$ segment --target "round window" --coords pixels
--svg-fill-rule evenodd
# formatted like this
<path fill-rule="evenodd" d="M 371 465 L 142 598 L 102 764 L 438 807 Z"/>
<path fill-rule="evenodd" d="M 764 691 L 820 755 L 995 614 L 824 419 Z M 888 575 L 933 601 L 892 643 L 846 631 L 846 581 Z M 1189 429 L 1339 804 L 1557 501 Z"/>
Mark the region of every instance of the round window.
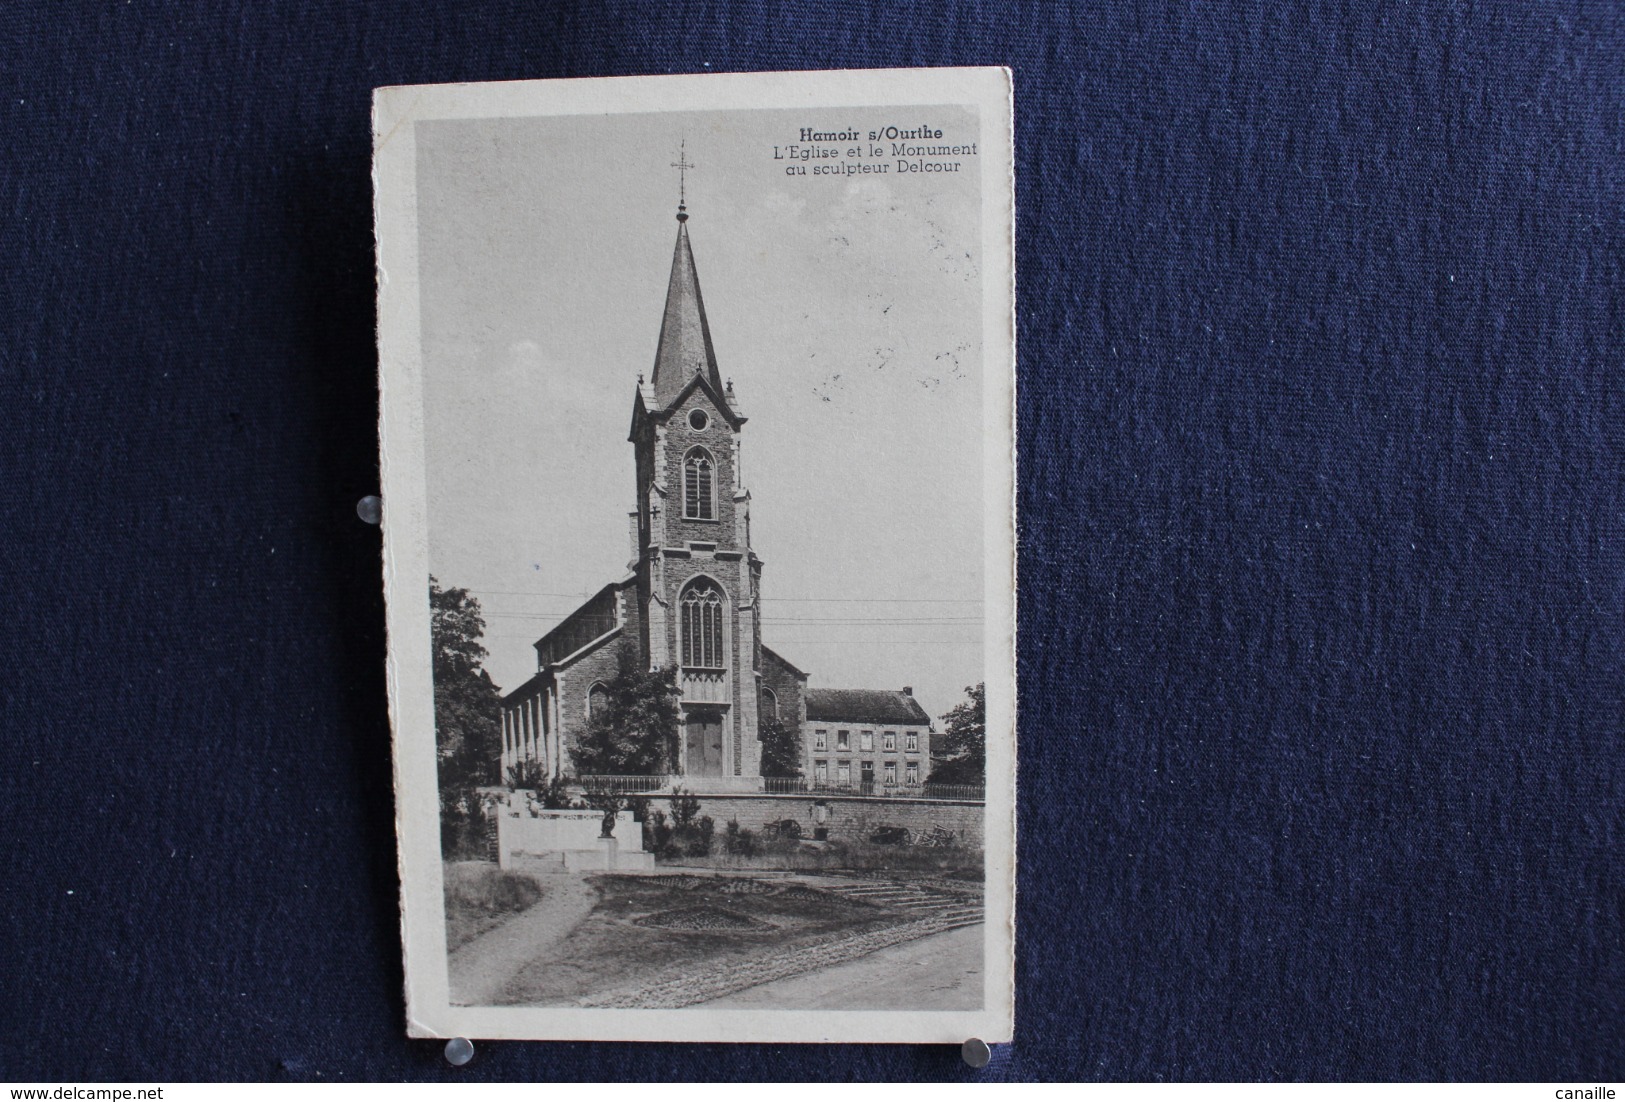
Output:
<path fill-rule="evenodd" d="M 706 412 L 700 409 L 693 409 L 689 415 L 688 421 L 692 429 L 696 431 L 703 431 L 709 426 L 709 418 Z"/>

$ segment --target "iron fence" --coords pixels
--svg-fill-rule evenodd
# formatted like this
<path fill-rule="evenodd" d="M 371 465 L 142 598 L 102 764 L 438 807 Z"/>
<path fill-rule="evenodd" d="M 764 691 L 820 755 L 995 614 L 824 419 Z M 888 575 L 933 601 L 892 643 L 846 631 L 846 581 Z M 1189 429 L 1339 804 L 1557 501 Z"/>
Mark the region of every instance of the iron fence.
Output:
<path fill-rule="evenodd" d="M 890 798 L 981 802 L 985 800 L 985 787 L 980 785 L 920 784 L 904 784 L 860 780 L 846 783 L 795 778 L 762 777 L 766 794 Z M 579 785 L 589 793 L 640 794 L 665 794 L 680 788 L 690 792 L 704 792 L 707 778 L 667 774 L 638 776 L 620 775 L 584 775 L 566 779 L 572 784 Z"/>
<path fill-rule="evenodd" d="M 765 790 L 770 794 L 797 794 L 843 796 L 863 796 L 920 799 L 985 801 L 985 787 L 976 785 L 920 784 L 906 784 L 859 780 L 854 782 L 820 781 L 803 778 L 770 778 L 764 778 Z"/>
<path fill-rule="evenodd" d="M 603 792 L 621 794 L 653 793 L 670 791 L 674 785 L 681 785 L 685 779 L 679 775 L 645 775 L 641 776 L 619 775 L 583 775 L 571 779 L 573 783 L 578 784 L 591 793 Z"/>

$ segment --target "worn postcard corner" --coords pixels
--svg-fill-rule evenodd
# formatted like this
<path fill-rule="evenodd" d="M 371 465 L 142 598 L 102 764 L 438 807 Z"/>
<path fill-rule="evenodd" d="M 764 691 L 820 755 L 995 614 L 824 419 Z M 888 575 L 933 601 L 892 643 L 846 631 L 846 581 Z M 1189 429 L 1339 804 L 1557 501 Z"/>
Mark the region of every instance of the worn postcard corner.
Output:
<path fill-rule="evenodd" d="M 374 102 L 385 574 L 409 1034 L 479 1038 L 914 1042 L 1007 1041 L 1012 1033 L 1015 845 L 1013 196 L 1009 70 L 991 68 L 627 78 L 379 89 Z"/>

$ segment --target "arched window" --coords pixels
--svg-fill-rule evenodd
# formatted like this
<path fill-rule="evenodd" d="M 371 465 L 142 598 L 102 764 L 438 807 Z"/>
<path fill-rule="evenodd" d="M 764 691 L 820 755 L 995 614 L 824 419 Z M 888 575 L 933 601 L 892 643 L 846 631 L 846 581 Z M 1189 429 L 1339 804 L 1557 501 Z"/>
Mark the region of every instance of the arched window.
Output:
<path fill-rule="evenodd" d="M 763 688 L 761 699 L 761 711 L 766 718 L 779 719 L 778 700 L 775 692 L 769 688 Z"/>
<path fill-rule="evenodd" d="M 705 579 L 693 581 L 685 590 L 682 599 L 682 664 L 688 667 L 711 668 L 723 668 L 723 603 L 721 594 L 713 584 Z"/>
<path fill-rule="evenodd" d="M 710 453 L 703 448 L 695 447 L 688 452 L 684 461 L 684 516 L 689 519 L 716 520 L 714 500 L 715 465 Z"/>
<path fill-rule="evenodd" d="M 591 717 L 598 714 L 608 703 L 608 690 L 602 682 L 597 682 L 590 687 L 587 694 L 587 715 Z"/>

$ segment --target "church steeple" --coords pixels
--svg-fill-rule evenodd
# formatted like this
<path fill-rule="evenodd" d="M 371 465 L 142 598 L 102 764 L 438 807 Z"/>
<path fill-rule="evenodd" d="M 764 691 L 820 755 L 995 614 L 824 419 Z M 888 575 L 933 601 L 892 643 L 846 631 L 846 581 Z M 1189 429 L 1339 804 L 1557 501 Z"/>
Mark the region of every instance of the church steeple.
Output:
<path fill-rule="evenodd" d="M 680 198 L 676 217 L 679 227 L 656 358 L 651 380 L 657 406 L 664 407 L 676 400 L 695 374 L 702 374 L 718 395 L 722 387 L 687 231 L 686 172 L 695 165 L 686 158 L 686 149 L 680 149 L 679 160 L 671 165 L 679 171 Z"/>
<path fill-rule="evenodd" d="M 686 212 L 679 212 L 680 221 L 656 357 L 651 379 L 657 404 L 663 407 L 675 400 L 696 373 L 703 374 L 716 393 L 722 393 L 723 386 L 718 368 L 686 226 Z"/>
<path fill-rule="evenodd" d="M 680 194 L 677 237 L 654 367 L 647 381 L 639 376 L 629 437 L 634 446 L 637 498 L 631 518 L 633 546 L 629 568 L 636 580 L 635 622 L 641 660 L 650 668 L 678 667 L 683 719 L 679 771 L 693 776 L 745 778 L 740 783 L 759 786 L 760 607 L 757 597 L 763 563 L 750 546 L 751 496 L 741 480 L 741 431 L 746 419 L 735 408 L 737 397 L 718 369 L 687 229 L 686 195 Z M 674 167 L 690 168 L 685 154 Z"/>

